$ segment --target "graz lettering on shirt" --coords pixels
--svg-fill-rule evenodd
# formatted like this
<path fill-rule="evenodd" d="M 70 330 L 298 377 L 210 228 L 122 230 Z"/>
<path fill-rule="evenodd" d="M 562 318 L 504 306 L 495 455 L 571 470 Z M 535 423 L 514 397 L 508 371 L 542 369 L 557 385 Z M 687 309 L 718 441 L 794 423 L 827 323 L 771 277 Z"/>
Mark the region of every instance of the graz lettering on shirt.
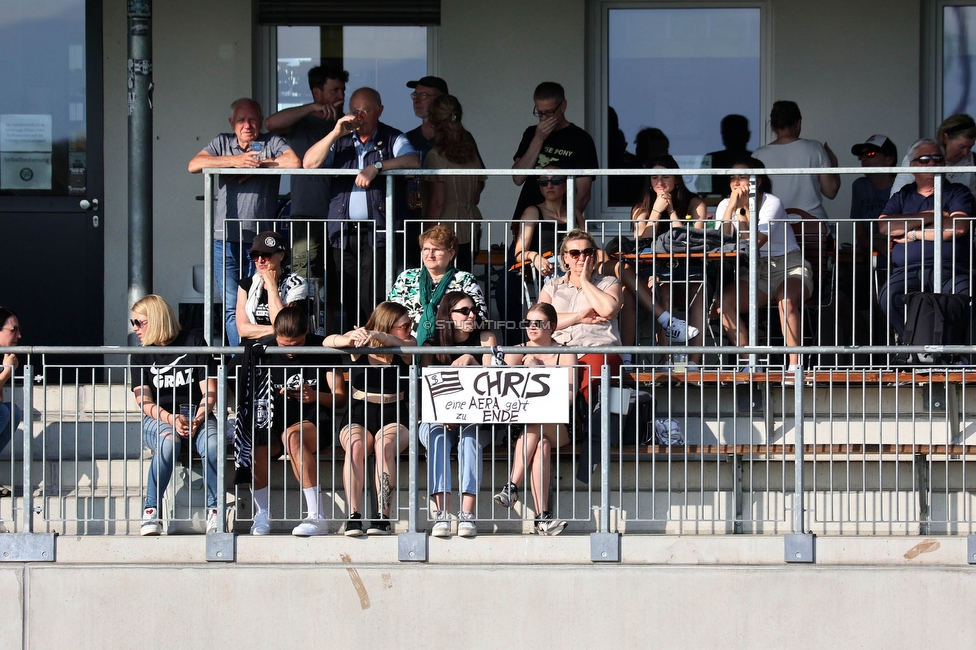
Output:
<path fill-rule="evenodd" d="M 155 363 L 150 367 L 150 372 L 153 376 L 152 383 L 157 388 L 171 388 L 180 387 L 191 383 L 192 379 L 193 369 L 189 368 L 181 370 L 176 370 L 176 365 L 188 355 L 183 355 L 177 357 L 172 363 L 158 368 Z"/>

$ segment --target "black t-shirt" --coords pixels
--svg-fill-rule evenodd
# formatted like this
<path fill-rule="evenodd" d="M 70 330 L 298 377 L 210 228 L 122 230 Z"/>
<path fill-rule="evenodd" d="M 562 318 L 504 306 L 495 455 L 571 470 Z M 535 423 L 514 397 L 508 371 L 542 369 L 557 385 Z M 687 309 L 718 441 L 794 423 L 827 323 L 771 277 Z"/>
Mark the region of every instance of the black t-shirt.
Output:
<path fill-rule="evenodd" d="M 594 169 L 599 167 L 595 145 L 590 135 L 578 126 L 570 124 L 565 128 L 552 132 L 543 144 L 533 169 L 541 169 L 551 164 L 566 169 L 580 169 L 585 168 Z M 525 178 L 513 217 L 513 221 L 520 218 L 526 207 L 542 203 L 544 199 L 536 181 L 536 176 Z M 536 127 L 534 124 L 526 129 L 513 160 L 522 158 L 527 150 L 535 133 Z"/>
<path fill-rule="evenodd" d="M 178 411 L 178 405 L 187 403 L 197 405 L 202 402 L 203 396 L 199 383 L 210 377 L 215 377 L 217 364 L 213 356 L 206 354 L 177 354 L 165 351 L 167 346 L 148 346 L 146 350 L 158 350 L 158 352 L 149 352 L 132 355 L 132 390 L 147 385 L 151 390 L 154 401 L 162 408 L 172 413 Z M 181 331 L 169 346 L 207 346 L 206 342 L 200 334 L 190 331 Z"/>
<path fill-rule="evenodd" d="M 261 365 L 270 373 L 273 391 L 276 399 L 280 401 L 286 399 L 294 405 L 300 401 L 290 399 L 288 391 L 299 390 L 303 385 L 308 385 L 319 392 L 331 392 L 327 379 L 327 373 L 333 370 L 329 362 L 333 357 L 325 355 L 297 354 L 290 356 L 286 354 L 268 354 L 263 357 Z M 323 345 L 324 337 L 308 333 L 303 347 L 315 347 Z M 276 345 L 274 336 L 264 338 L 260 342 L 272 346 Z M 284 387 L 285 393 L 280 392 Z"/>

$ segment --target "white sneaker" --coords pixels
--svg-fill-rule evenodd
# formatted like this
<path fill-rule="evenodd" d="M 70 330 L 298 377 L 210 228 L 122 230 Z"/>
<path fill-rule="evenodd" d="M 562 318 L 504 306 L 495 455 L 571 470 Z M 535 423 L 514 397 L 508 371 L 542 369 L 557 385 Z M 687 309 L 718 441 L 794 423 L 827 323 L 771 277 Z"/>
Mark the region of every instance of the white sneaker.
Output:
<path fill-rule="evenodd" d="M 672 341 L 685 342 L 698 336 L 699 332 L 698 328 L 687 325 L 686 321 L 673 317 L 672 316 L 669 326 L 663 328 L 666 336 Z"/>
<path fill-rule="evenodd" d="M 328 534 L 328 520 L 319 518 L 308 517 L 300 524 L 293 529 L 292 535 L 304 537 L 322 535 Z"/>
<path fill-rule="evenodd" d="M 206 533 L 208 534 L 221 532 L 219 522 L 219 513 L 217 508 L 207 508 L 207 520 Z"/>
<path fill-rule="evenodd" d="M 674 418 L 660 418 L 655 420 L 655 434 L 659 444 L 667 446 L 679 446 L 684 444 L 685 440 L 681 431 L 679 423 Z"/>
<path fill-rule="evenodd" d="M 269 514 L 267 510 L 260 510 L 254 515 L 254 519 L 249 534 L 257 536 L 271 535 L 271 528 L 269 520 Z"/>
<path fill-rule="evenodd" d="M 145 536 L 157 536 L 161 534 L 162 530 L 161 522 L 158 517 L 158 508 L 144 508 L 143 522 L 140 528 L 140 535 Z"/>
<path fill-rule="evenodd" d="M 477 531 L 474 514 L 470 512 L 462 511 L 459 513 L 458 534 L 461 537 L 474 537 L 477 535 Z"/>
<path fill-rule="evenodd" d="M 451 518 L 450 514 L 444 511 L 437 510 L 435 513 L 435 521 L 430 534 L 435 537 L 449 537 L 451 533 Z"/>

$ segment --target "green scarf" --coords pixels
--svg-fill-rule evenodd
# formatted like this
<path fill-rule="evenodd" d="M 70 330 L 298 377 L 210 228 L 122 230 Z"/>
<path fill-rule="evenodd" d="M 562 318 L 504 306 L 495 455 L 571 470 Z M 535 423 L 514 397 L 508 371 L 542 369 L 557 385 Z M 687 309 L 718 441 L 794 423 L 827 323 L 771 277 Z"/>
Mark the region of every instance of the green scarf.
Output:
<path fill-rule="evenodd" d="M 447 290 L 455 274 L 456 270 L 452 263 L 435 288 L 430 274 L 426 267 L 421 268 L 419 280 L 419 291 L 423 311 L 417 327 L 416 341 L 419 347 L 434 334 L 436 318 L 436 309 Z"/>

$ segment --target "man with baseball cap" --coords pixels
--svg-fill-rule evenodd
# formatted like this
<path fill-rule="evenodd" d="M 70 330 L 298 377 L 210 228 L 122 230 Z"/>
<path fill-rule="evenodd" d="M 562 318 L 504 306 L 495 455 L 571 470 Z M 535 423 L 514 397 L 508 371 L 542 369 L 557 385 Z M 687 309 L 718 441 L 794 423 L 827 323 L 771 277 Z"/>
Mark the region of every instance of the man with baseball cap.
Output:
<path fill-rule="evenodd" d="M 887 202 L 895 176 L 891 174 L 866 173 L 864 177 L 856 179 L 852 186 L 851 219 L 873 219 L 880 215 Z M 889 138 L 875 133 L 864 142 L 853 145 L 850 152 L 859 159 L 862 167 L 885 167 L 897 165 L 897 148 Z"/>

